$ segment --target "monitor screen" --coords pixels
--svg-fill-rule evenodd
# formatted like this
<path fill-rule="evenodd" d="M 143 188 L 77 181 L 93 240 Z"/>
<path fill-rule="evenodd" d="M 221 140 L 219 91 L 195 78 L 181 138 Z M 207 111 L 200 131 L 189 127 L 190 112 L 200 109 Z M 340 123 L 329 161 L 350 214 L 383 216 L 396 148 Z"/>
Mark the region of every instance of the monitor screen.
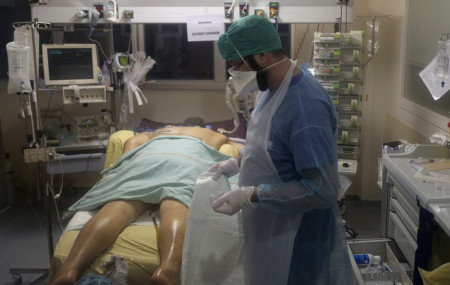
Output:
<path fill-rule="evenodd" d="M 95 44 L 63 44 L 61 45 L 43 45 L 43 62 L 45 85 L 64 85 L 87 84 L 99 84 L 98 73 L 98 61 L 97 52 Z"/>

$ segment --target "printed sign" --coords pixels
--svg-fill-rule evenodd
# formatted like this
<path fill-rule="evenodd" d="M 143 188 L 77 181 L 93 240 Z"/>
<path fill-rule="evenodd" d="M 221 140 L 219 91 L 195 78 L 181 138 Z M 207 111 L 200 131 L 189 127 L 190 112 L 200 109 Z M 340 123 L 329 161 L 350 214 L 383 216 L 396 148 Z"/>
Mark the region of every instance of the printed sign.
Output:
<path fill-rule="evenodd" d="M 217 41 L 220 35 L 225 32 L 224 25 L 224 19 L 223 15 L 208 15 L 195 15 L 186 17 L 188 38 L 188 42 L 197 41 Z"/>

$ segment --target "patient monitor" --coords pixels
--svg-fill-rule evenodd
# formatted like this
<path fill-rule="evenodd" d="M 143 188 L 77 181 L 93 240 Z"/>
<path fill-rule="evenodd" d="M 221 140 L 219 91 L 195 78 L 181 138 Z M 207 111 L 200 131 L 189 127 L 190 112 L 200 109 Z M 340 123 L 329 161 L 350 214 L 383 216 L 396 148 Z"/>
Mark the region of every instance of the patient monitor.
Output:
<path fill-rule="evenodd" d="M 76 103 L 93 103 L 106 102 L 106 87 L 98 84 L 103 81 L 103 76 L 98 66 L 98 58 L 96 44 L 80 44 L 42 44 L 44 77 L 46 86 L 62 86 L 63 96 L 63 101 L 65 104 Z"/>
<path fill-rule="evenodd" d="M 98 59 L 96 45 L 94 44 L 42 44 L 43 63 L 45 85 L 70 85 L 97 84 L 103 79 L 99 76 Z"/>

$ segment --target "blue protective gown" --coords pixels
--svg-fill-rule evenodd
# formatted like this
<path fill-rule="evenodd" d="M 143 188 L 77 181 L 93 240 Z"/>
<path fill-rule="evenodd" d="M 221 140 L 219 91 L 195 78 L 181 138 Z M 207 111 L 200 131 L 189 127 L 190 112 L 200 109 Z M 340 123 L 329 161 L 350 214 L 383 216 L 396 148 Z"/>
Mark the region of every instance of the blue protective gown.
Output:
<path fill-rule="evenodd" d="M 249 262 L 272 263 L 257 273 L 258 264 L 254 269 L 249 268 L 250 284 L 269 284 L 278 281 L 272 276 L 282 269 L 276 268 L 284 256 L 290 260 L 287 284 L 351 284 L 352 277 L 340 212 L 337 203 L 337 196 L 339 185 L 336 150 L 337 132 L 337 121 L 335 109 L 328 94 L 308 70 L 304 69 L 300 74 L 292 78 L 288 89 L 281 101 L 274 105 L 272 101 L 278 94 L 265 93 L 255 111 L 256 116 L 261 112 L 268 112 L 266 124 L 270 126 L 266 140 L 262 139 L 250 141 L 252 145 L 265 143 L 265 148 L 275 169 L 278 178 L 271 177 L 269 167 L 256 163 L 246 163 L 246 158 L 250 160 L 250 154 L 246 157 L 247 145 L 244 154 L 240 180 L 242 186 L 251 186 L 257 180 L 259 200 L 252 209 L 244 208 L 244 229 L 247 243 L 261 243 L 260 247 L 249 244 Z M 263 247 L 271 247 L 268 251 L 282 256 L 277 256 L 277 262 L 272 262 L 272 256 L 264 256 L 261 252 Z M 291 244 L 288 251 L 284 250 L 285 244 Z M 264 108 L 271 108 L 275 110 L 270 112 Z M 262 152 L 253 151 L 253 156 Z M 254 125 L 263 128 L 264 124 Z M 254 175 L 258 178 L 245 178 Z M 266 223 L 267 218 L 272 220 Z"/>

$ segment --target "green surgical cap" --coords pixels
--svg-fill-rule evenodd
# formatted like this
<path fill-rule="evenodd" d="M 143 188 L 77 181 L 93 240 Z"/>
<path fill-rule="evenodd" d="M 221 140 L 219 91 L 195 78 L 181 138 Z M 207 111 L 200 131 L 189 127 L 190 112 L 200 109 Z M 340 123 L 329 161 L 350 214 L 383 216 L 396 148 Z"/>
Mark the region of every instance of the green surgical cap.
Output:
<path fill-rule="evenodd" d="M 225 60 L 235 60 L 250 55 L 277 50 L 282 48 L 280 37 L 272 23 L 267 19 L 263 17 L 255 15 L 251 15 L 242 18 L 231 24 L 226 33 L 219 36 L 218 44 L 219 52 Z"/>

